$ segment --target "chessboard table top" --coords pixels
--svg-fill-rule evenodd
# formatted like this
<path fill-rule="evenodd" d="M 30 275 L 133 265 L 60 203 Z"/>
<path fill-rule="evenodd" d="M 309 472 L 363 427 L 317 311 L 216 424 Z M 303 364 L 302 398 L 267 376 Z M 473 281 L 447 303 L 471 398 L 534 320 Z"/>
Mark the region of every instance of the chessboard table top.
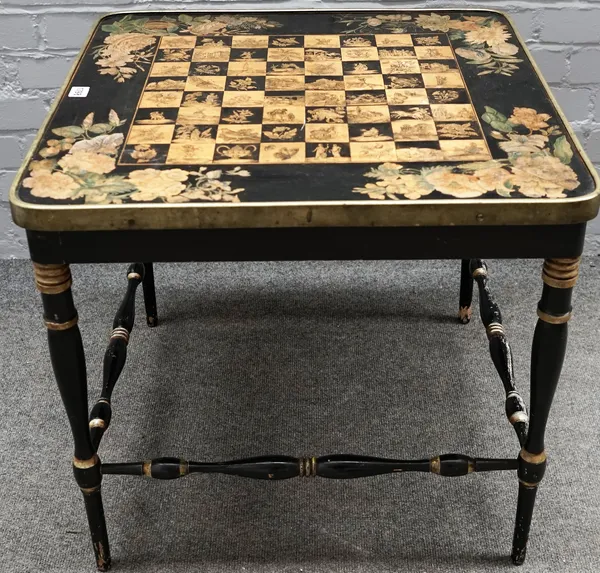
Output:
<path fill-rule="evenodd" d="M 486 10 L 403 11 L 333 12 L 131 12 L 103 17 L 92 32 L 11 189 L 10 200 L 15 223 L 30 229 L 46 231 L 255 227 L 570 224 L 592 219 L 599 210 L 598 178 L 516 30 L 504 14 Z"/>

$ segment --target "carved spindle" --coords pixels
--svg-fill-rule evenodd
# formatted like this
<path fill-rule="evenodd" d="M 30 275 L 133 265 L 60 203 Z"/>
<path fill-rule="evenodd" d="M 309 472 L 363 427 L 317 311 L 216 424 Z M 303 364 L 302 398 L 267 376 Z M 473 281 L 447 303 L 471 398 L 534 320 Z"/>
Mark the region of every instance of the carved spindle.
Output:
<path fill-rule="evenodd" d="M 570 259 L 549 259 L 544 262 L 542 278 L 544 283 L 541 299 L 538 304 L 538 317 L 532 345 L 531 366 L 531 399 L 530 403 L 531 415 L 527 440 L 520 453 L 518 470 L 519 490 L 512 554 L 512 561 L 519 566 L 525 561 L 527 544 L 537 490 L 545 472 L 547 461 L 545 449 L 545 432 L 550 410 L 558 383 L 566 350 L 568 328 L 567 324 L 571 317 L 571 304 L 572 290 L 577 280 L 580 261 L 579 257 Z"/>
<path fill-rule="evenodd" d="M 491 293 L 489 286 L 487 267 L 485 263 L 479 259 L 473 259 L 470 266 L 473 278 L 477 283 L 480 297 L 480 314 L 488 336 L 490 355 L 503 384 L 505 391 L 505 412 L 509 421 L 514 428 L 521 446 L 526 442 L 528 418 L 526 405 L 516 389 L 512 352 L 502 322 L 501 312 Z"/>
<path fill-rule="evenodd" d="M 458 316 L 459 320 L 462 324 L 466 324 L 470 322 L 472 313 L 471 307 L 472 303 L 473 287 L 473 278 L 470 269 L 470 259 L 463 259 L 461 263 L 460 296 L 459 297 L 459 311 Z"/>
<path fill-rule="evenodd" d="M 224 462 L 208 463 L 187 461 L 177 458 L 160 458 L 143 462 L 125 463 L 102 463 L 102 474 L 136 475 L 165 480 L 176 479 L 194 473 L 220 473 L 255 479 L 277 480 L 298 477 L 320 477 L 334 479 L 348 479 L 411 471 L 434 473 L 443 476 L 462 476 L 474 472 L 516 470 L 518 466 L 518 459 L 498 459 L 474 458 L 459 454 L 445 454 L 431 459 L 415 460 L 411 461 L 351 455 L 337 455 L 303 458 L 297 458 L 286 456 L 264 456 Z"/>
<path fill-rule="evenodd" d="M 144 278 L 144 265 L 138 263 L 130 265 L 127 276 L 128 284 L 126 293 L 113 321 L 113 329 L 104 358 L 103 369 L 103 383 L 101 395 L 91 411 L 89 425 L 94 448 L 97 450 L 103 435 L 109 427 L 112 415 L 111 398 L 113 390 L 126 362 L 128 341 L 134 325 L 135 313 L 135 296 L 137 288 Z"/>

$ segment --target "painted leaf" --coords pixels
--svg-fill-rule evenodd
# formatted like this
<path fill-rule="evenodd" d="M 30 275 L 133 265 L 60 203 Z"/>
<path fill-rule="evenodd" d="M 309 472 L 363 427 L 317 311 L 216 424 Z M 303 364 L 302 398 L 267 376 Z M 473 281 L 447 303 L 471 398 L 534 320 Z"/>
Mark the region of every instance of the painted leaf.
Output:
<path fill-rule="evenodd" d="M 120 119 L 117 113 L 112 109 L 111 109 L 108 116 L 109 123 L 113 126 L 117 126 L 120 125 Z"/>
<path fill-rule="evenodd" d="M 88 130 L 93 124 L 94 116 L 94 112 L 90 112 L 84 119 L 82 123 L 82 127 L 84 130 Z"/>
<path fill-rule="evenodd" d="M 573 155 L 573 151 L 570 144 L 565 136 L 560 136 L 562 137 L 557 138 L 553 146 L 553 152 L 554 156 L 558 158 L 564 164 L 568 164 L 571 162 Z"/>
<path fill-rule="evenodd" d="M 89 132 L 96 134 L 103 134 L 108 132 L 114 127 L 110 124 L 104 123 L 98 123 L 89 128 Z"/>
<path fill-rule="evenodd" d="M 68 127 L 63 127 L 52 129 L 52 133 L 61 137 L 78 137 L 82 135 L 84 131 L 81 127 L 77 126 L 66 126 Z"/>
<path fill-rule="evenodd" d="M 190 16 L 185 14 L 181 14 L 178 18 L 179 21 L 184 23 L 187 24 L 193 22 L 193 17 Z"/>

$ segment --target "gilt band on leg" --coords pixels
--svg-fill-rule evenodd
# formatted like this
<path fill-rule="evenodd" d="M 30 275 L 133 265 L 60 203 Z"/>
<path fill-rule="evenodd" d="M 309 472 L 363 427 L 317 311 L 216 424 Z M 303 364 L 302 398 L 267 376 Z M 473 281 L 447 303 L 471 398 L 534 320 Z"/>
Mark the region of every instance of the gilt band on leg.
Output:
<path fill-rule="evenodd" d="M 471 272 L 479 290 L 480 310 L 481 317 L 487 333 L 491 358 L 502 381 L 505 391 L 505 412 L 508 420 L 514 428 L 521 446 L 526 442 L 528 418 L 525 403 L 516 388 L 512 352 L 502 322 L 501 312 L 490 291 L 487 268 L 486 264 L 481 259 L 473 259 L 470 264 Z"/>
<path fill-rule="evenodd" d="M 109 427 L 112 413 L 111 404 L 112 393 L 125 364 L 127 356 L 127 347 L 130 335 L 134 325 L 135 313 L 135 295 L 138 287 L 144 279 L 144 265 L 139 263 L 130 265 L 127 273 L 128 285 L 126 293 L 113 321 L 113 328 L 104 358 L 103 369 L 103 383 L 101 396 L 92 409 L 89 422 L 93 446 L 97 450 L 103 435 Z"/>

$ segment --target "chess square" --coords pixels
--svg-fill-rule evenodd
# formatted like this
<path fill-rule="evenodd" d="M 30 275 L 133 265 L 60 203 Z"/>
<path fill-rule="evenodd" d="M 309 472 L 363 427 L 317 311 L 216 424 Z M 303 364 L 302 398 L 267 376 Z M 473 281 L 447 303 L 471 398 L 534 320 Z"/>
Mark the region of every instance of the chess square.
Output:
<path fill-rule="evenodd" d="M 264 106 L 263 124 L 305 124 L 305 110 L 304 106 Z"/>
<path fill-rule="evenodd" d="M 218 143 L 259 143 L 261 140 L 261 134 L 262 130 L 261 125 L 219 125 L 218 127 L 216 141 Z"/>
<path fill-rule="evenodd" d="M 345 88 L 347 91 L 368 90 L 379 90 L 384 89 L 383 75 L 374 74 L 372 75 L 358 75 L 344 76 Z"/>
<path fill-rule="evenodd" d="M 387 101 L 389 105 L 413 105 L 428 104 L 429 102 L 426 90 L 417 88 L 415 89 L 386 89 Z"/>
<path fill-rule="evenodd" d="M 254 163 L 258 162 L 260 144 L 217 144 L 215 149 L 214 160 L 215 163 Z"/>
<path fill-rule="evenodd" d="M 190 66 L 189 62 L 182 63 L 160 62 L 155 62 L 152 66 L 149 76 L 152 77 L 162 76 L 167 77 L 185 77 L 189 74 Z"/>
<path fill-rule="evenodd" d="M 305 63 L 300 61 L 298 62 L 283 62 L 279 63 L 275 62 L 273 63 L 269 62 L 267 65 L 267 75 L 272 76 L 304 76 L 305 72 Z"/>
<path fill-rule="evenodd" d="M 215 125 L 219 124 L 221 113 L 221 108 L 203 105 L 196 105 L 198 106 L 180 107 L 177 119 L 177 124 L 211 125 Z"/>
<path fill-rule="evenodd" d="M 306 143 L 306 161 L 309 163 L 347 163 L 351 161 L 350 154 L 350 147 L 348 143 L 340 142 L 335 142 L 333 143 L 319 143 L 315 144 L 311 143 Z"/>
<path fill-rule="evenodd" d="M 306 76 L 343 76 L 344 73 L 341 61 L 313 61 L 305 63 L 305 72 Z"/>
<path fill-rule="evenodd" d="M 160 62 L 187 62 L 191 60 L 192 50 L 190 49 L 161 49 L 158 53 L 155 61 Z"/>
<path fill-rule="evenodd" d="M 426 141 L 437 140 L 438 138 L 435 121 L 431 120 L 400 120 L 391 122 L 395 141 Z"/>
<path fill-rule="evenodd" d="M 379 59 L 384 60 L 397 60 L 414 59 L 417 57 L 415 53 L 414 48 L 378 48 Z"/>
<path fill-rule="evenodd" d="M 261 163 L 304 163 L 305 159 L 305 144 L 302 142 L 293 142 L 289 143 L 278 142 L 274 143 L 262 143 L 260 146 L 260 154 L 259 158 Z"/>
<path fill-rule="evenodd" d="M 336 124 L 330 123 L 328 124 L 307 124 L 305 127 L 305 138 L 306 142 L 318 143 L 319 142 L 348 142 L 350 138 L 349 135 L 349 129 L 347 124 Z"/>
<path fill-rule="evenodd" d="M 265 89 L 267 91 L 301 91 L 305 89 L 305 80 L 304 76 L 266 76 Z"/>
<path fill-rule="evenodd" d="M 268 48 L 269 44 L 269 35 L 242 35 L 240 36 L 232 36 L 232 48 L 254 48 L 258 49 L 263 48 Z"/>
<path fill-rule="evenodd" d="M 432 104 L 430 106 L 434 120 L 439 121 L 473 121 L 477 119 L 474 110 L 470 104 Z"/>
<path fill-rule="evenodd" d="M 379 61 L 367 61 L 363 62 L 342 62 L 343 70 L 343 75 L 347 75 L 351 76 L 358 75 L 363 75 L 382 74 L 381 66 Z"/>
<path fill-rule="evenodd" d="M 390 115 L 392 120 L 412 119 L 419 120 L 432 120 L 432 115 L 429 106 L 423 105 L 419 106 L 390 106 L 389 109 Z"/>
<path fill-rule="evenodd" d="M 138 108 L 176 108 L 180 106 L 183 94 L 181 91 L 149 91 L 143 93 Z"/>
<path fill-rule="evenodd" d="M 421 72 L 419 61 L 415 59 L 399 59 L 397 60 L 384 60 L 380 62 L 382 72 L 385 74 L 420 74 Z"/>
<path fill-rule="evenodd" d="M 450 61 L 450 60 L 441 61 L 437 60 L 419 60 L 419 65 L 422 73 L 443 73 L 453 71 L 458 69 L 458 63 L 454 60 Z"/>
<path fill-rule="evenodd" d="M 185 89 L 187 91 L 224 91 L 226 82 L 226 76 L 188 76 Z"/>
<path fill-rule="evenodd" d="M 197 36 L 196 47 L 207 48 L 220 48 L 231 47 L 232 43 L 232 36 Z"/>
<path fill-rule="evenodd" d="M 231 50 L 230 61 L 249 61 L 253 62 L 260 61 L 267 61 L 267 49 L 235 49 L 235 48 Z"/>
<path fill-rule="evenodd" d="M 481 139 L 482 136 L 477 122 L 473 121 L 474 122 L 438 122 L 436 125 L 439 138 L 444 139 L 460 140 L 469 139 Z"/>
<path fill-rule="evenodd" d="M 413 47 L 413 40 L 410 34 L 376 34 L 375 37 L 376 43 L 378 47 Z"/>
<path fill-rule="evenodd" d="M 341 50 L 338 48 L 305 48 L 305 55 L 304 59 L 306 62 L 313 61 L 341 61 Z"/>
<path fill-rule="evenodd" d="M 163 125 L 175 123 L 179 107 L 169 108 L 162 108 L 159 110 L 154 109 L 152 108 L 138 108 L 138 109 L 134 117 L 134 123 L 141 125 Z"/>
<path fill-rule="evenodd" d="M 304 44 L 305 48 L 340 48 L 340 37 L 337 35 L 305 35 L 304 38 Z"/>
<path fill-rule="evenodd" d="M 341 106 L 336 107 L 327 107 L 307 108 L 306 113 L 306 121 L 309 123 L 334 123 L 343 124 L 347 122 L 346 108 Z"/>
<path fill-rule="evenodd" d="M 132 126 L 128 136 L 127 143 L 132 145 L 137 144 L 165 144 L 171 142 L 175 127 L 174 123 L 170 125 L 134 125 Z"/>
<path fill-rule="evenodd" d="M 389 109 L 388 105 L 368 105 L 362 106 L 347 106 L 348 122 L 350 124 L 361 124 L 365 123 L 370 124 L 390 122 L 391 121 Z"/>
<path fill-rule="evenodd" d="M 429 101 L 434 104 L 466 104 L 470 103 L 468 93 L 466 89 L 454 88 L 429 88 L 427 90 Z"/>
<path fill-rule="evenodd" d="M 160 165 L 165 163 L 169 145 L 163 144 L 138 144 L 136 145 L 126 146 L 120 159 L 119 163 L 122 164 L 149 165 Z"/>
<path fill-rule="evenodd" d="M 449 45 L 447 34 L 437 34 L 415 34 L 413 37 L 413 42 L 415 46 L 445 46 Z"/>
<path fill-rule="evenodd" d="M 350 150 L 352 161 L 357 162 L 377 162 L 396 161 L 396 148 L 393 141 L 385 141 L 383 142 L 350 142 Z"/>
<path fill-rule="evenodd" d="M 223 124 L 261 124 L 263 115 L 263 108 L 261 107 L 252 108 L 246 107 L 240 108 L 224 108 L 222 111 L 220 123 Z"/>
<path fill-rule="evenodd" d="M 277 92 L 273 92 L 265 93 L 264 106 L 306 106 L 305 97 L 305 91 L 285 91 Z"/>
<path fill-rule="evenodd" d="M 344 35 L 341 40 L 341 44 L 342 48 L 355 48 L 376 47 L 375 36 L 371 35 Z"/>
<path fill-rule="evenodd" d="M 262 142 L 278 142 L 282 143 L 298 141 L 304 141 L 304 132 L 301 126 L 292 124 L 291 125 L 279 124 L 274 125 L 263 125 L 262 138 Z"/>
<path fill-rule="evenodd" d="M 170 146 L 166 161 L 167 164 L 179 164 L 190 165 L 211 163 L 213 159 L 215 147 L 215 143 L 175 143 Z"/>
<path fill-rule="evenodd" d="M 446 160 L 451 161 L 478 161 L 490 159 L 492 157 L 484 140 L 463 140 L 459 141 L 447 140 L 440 140 L 440 147 Z"/>
<path fill-rule="evenodd" d="M 227 76 L 228 65 L 226 62 L 216 63 L 206 63 L 200 62 L 198 63 L 193 63 L 190 69 L 189 75 L 208 76 Z"/>
<path fill-rule="evenodd" d="M 265 87 L 265 76 L 240 76 L 242 77 L 228 76 L 226 84 L 226 90 L 231 91 L 264 91 Z"/>
<path fill-rule="evenodd" d="M 264 91 L 225 91 L 223 94 L 223 98 L 222 107 L 262 107 L 264 103 L 265 93 Z"/>
<path fill-rule="evenodd" d="M 145 88 L 146 91 L 165 91 L 169 90 L 178 91 L 184 91 L 186 83 L 186 79 L 182 78 L 178 79 L 172 79 L 168 78 L 166 79 L 160 79 L 153 81 L 148 82 Z"/>
<path fill-rule="evenodd" d="M 306 92 L 305 96 L 306 106 L 346 106 L 346 92 L 342 90 L 332 91 L 326 91 L 312 90 Z"/>
<path fill-rule="evenodd" d="M 216 139 L 216 133 L 217 129 L 216 125 L 181 124 L 175 126 L 175 132 L 173 138 L 173 143 L 188 143 L 192 142 L 205 143 L 215 143 Z"/>
<path fill-rule="evenodd" d="M 445 161 L 444 153 L 439 148 L 439 142 L 431 141 L 420 141 L 416 142 L 400 142 L 396 143 L 396 149 L 397 161 L 404 162 L 438 162 Z"/>
<path fill-rule="evenodd" d="M 461 74 L 458 72 L 436 73 L 422 73 L 422 76 L 425 87 L 430 88 L 464 88 L 465 86 Z"/>
<path fill-rule="evenodd" d="M 304 61 L 304 48 L 269 48 L 268 51 L 267 60 L 270 62 L 283 62 Z"/>
<path fill-rule="evenodd" d="M 271 36 L 269 40 L 269 47 L 280 48 L 285 48 L 304 47 L 304 37 L 300 35 L 296 36 L 292 35 L 293 36 Z"/>
<path fill-rule="evenodd" d="M 194 49 L 192 56 L 192 62 L 228 62 L 230 59 L 230 53 L 231 51 L 229 47 L 220 47 L 202 46 Z"/>
<path fill-rule="evenodd" d="M 195 36 L 162 36 L 160 40 L 160 48 L 165 49 L 173 49 L 180 48 L 184 49 L 188 48 L 190 49 L 194 48 L 196 44 L 196 40 Z"/>
<path fill-rule="evenodd" d="M 350 136 L 350 141 L 355 142 L 369 142 L 390 141 L 394 140 L 392 129 L 390 123 L 382 123 L 380 124 L 355 124 L 349 126 Z"/>
<path fill-rule="evenodd" d="M 183 101 L 180 107 L 197 106 L 203 106 L 220 107 L 222 103 L 223 93 L 221 92 L 208 92 L 192 91 L 184 94 Z"/>
<path fill-rule="evenodd" d="M 385 75 L 384 78 L 385 87 L 388 89 L 398 89 L 419 88 L 423 88 L 424 86 L 423 80 L 420 74 L 404 74 L 402 75 Z"/>
<path fill-rule="evenodd" d="M 454 60 L 454 56 L 451 47 L 447 46 L 438 46 L 434 47 L 424 46 L 415 46 L 414 50 L 418 59 L 431 60 L 442 60 L 447 59 Z"/>
<path fill-rule="evenodd" d="M 385 90 L 362 90 L 360 91 L 349 91 L 345 92 L 347 105 L 386 105 L 388 103 Z"/>
<path fill-rule="evenodd" d="M 341 56 L 343 61 L 361 61 L 380 60 L 379 56 L 378 51 L 376 47 L 362 47 L 360 48 L 341 48 Z"/>
<path fill-rule="evenodd" d="M 345 90 L 344 76 L 322 77 L 311 76 L 306 78 L 305 88 L 307 91 L 312 90 L 321 90 L 328 91 Z"/>
<path fill-rule="evenodd" d="M 266 62 L 250 61 L 240 61 L 236 62 L 230 62 L 228 65 L 228 75 L 233 76 L 263 76 L 266 74 L 267 64 Z"/>

